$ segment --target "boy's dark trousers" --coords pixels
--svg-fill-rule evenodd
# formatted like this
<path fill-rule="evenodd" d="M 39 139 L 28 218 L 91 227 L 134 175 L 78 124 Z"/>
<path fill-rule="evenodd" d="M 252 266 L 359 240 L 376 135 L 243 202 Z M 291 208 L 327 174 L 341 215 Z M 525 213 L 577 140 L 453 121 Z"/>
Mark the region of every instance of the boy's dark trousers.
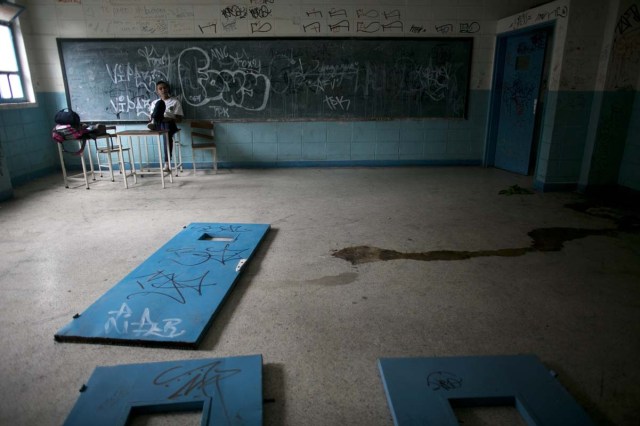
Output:
<path fill-rule="evenodd" d="M 156 129 L 168 130 L 168 144 L 169 150 L 167 153 L 167 148 L 165 145 L 165 162 L 169 162 L 172 154 L 173 146 L 173 136 L 178 130 L 177 126 L 174 121 L 168 122 L 164 122 L 164 113 L 166 109 L 165 102 L 160 98 L 156 103 L 153 111 L 151 115 L 152 122 L 154 123 Z"/>

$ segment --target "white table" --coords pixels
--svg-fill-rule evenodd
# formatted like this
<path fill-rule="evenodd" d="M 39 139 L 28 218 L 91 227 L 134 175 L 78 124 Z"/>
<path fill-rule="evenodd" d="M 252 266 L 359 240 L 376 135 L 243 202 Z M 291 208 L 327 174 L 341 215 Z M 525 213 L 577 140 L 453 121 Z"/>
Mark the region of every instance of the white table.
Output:
<path fill-rule="evenodd" d="M 134 178 L 134 183 L 137 183 L 137 175 L 156 174 L 160 174 L 162 186 L 165 189 L 165 174 L 168 174 L 171 183 L 173 183 L 173 175 L 170 164 L 168 172 L 164 170 L 164 159 L 163 141 L 168 153 L 168 130 L 127 130 L 116 133 L 117 143 L 121 148 L 126 139 L 133 155 L 132 167 L 132 174 Z M 157 147 L 159 168 L 156 170 L 149 169 L 145 170 L 142 166 L 142 150 L 141 146 L 148 137 L 155 139 Z M 136 171 L 136 160 L 134 144 L 137 144 L 137 149 L 139 160 L 140 169 Z M 125 173 L 125 187 L 126 185 L 127 177 Z"/>
<path fill-rule="evenodd" d="M 132 175 L 133 171 L 133 162 L 130 148 L 123 148 L 121 144 L 114 144 L 112 139 L 116 137 L 116 133 L 108 133 L 108 131 L 115 131 L 117 126 L 106 126 L 107 133 L 92 137 L 95 147 L 97 162 L 97 168 L 102 178 L 102 169 L 107 166 L 110 174 L 111 181 L 114 182 L 114 176 L 112 160 L 112 154 L 117 152 L 120 172 L 123 176 L 123 181 L 126 189 L 128 187 L 127 178 L 127 173 L 125 165 L 124 152 L 126 151 L 129 156 L 129 163 L 132 170 L 128 175 Z M 102 165 L 100 159 L 100 155 L 106 155 L 107 159 L 107 165 Z M 104 139 L 107 145 L 100 145 L 98 141 Z"/>
<path fill-rule="evenodd" d="M 56 143 L 58 150 L 62 171 L 64 183 L 66 188 L 69 188 L 68 179 L 77 179 L 82 178 L 85 183 L 86 189 L 89 189 L 89 182 L 86 165 L 84 157 L 86 148 L 86 142 L 81 139 L 70 139 L 63 142 L 63 143 L 70 144 L 77 145 L 78 150 L 82 149 L 81 153 L 74 154 L 64 150 L 62 143 L 58 143 Z M 70 175 L 67 172 L 64 157 L 65 153 L 72 155 L 76 155 L 80 157 L 82 168 L 82 173 Z M 90 170 L 92 174 L 92 180 L 95 180 L 94 168 L 90 153 L 89 154 Z"/>

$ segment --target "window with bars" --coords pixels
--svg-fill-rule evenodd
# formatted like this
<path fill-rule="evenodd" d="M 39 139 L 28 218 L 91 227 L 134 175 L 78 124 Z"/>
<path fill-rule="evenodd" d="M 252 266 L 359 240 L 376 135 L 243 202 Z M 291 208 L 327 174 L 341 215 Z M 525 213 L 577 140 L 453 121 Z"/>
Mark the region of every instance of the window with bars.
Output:
<path fill-rule="evenodd" d="M 0 23 L 0 53 L 0 83 L 0 104 L 4 103 L 23 102 L 27 100 L 25 94 L 22 75 L 19 62 L 14 39 L 13 28 L 11 23 Z"/>

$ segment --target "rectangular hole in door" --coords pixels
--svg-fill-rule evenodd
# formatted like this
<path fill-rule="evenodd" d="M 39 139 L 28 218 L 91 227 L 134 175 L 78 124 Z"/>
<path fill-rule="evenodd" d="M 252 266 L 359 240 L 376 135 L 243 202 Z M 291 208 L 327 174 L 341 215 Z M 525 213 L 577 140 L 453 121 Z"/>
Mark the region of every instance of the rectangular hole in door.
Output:
<path fill-rule="evenodd" d="M 200 426 L 202 421 L 203 406 L 203 402 L 196 403 L 180 404 L 172 404 L 163 408 L 156 406 L 137 406 L 131 407 L 127 421 L 125 426 Z"/>
<path fill-rule="evenodd" d="M 205 233 L 198 239 L 201 240 L 209 241 L 226 242 L 231 242 L 236 241 L 234 237 L 212 235 L 212 234 Z"/>
<path fill-rule="evenodd" d="M 451 399 L 449 400 L 458 421 L 461 426 L 528 426 L 528 424 L 517 409 L 515 403 L 515 398 L 507 397 L 506 398 L 460 399 Z"/>

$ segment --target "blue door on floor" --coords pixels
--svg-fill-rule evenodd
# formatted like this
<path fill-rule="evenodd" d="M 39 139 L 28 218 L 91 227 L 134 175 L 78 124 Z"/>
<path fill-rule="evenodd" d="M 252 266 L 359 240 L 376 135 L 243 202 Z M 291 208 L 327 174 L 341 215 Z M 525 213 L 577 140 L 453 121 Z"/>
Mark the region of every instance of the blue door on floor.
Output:
<path fill-rule="evenodd" d="M 539 95 L 545 59 L 545 54 L 547 43 L 547 30 L 542 29 L 522 34 L 510 36 L 505 40 L 504 57 L 504 63 L 497 65 L 502 67 L 502 84 L 498 83 L 497 88 L 501 88 L 494 162 L 495 167 L 525 175 L 529 174 L 531 155 L 534 141 L 536 108 Z"/>
<path fill-rule="evenodd" d="M 73 320 L 55 334 L 55 341 L 120 344 L 188 348 L 196 348 L 248 262 L 270 228 L 267 224 L 209 223 L 192 223 L 185 228 L 104 294 L 81 314 L 75 315 Z"/>

